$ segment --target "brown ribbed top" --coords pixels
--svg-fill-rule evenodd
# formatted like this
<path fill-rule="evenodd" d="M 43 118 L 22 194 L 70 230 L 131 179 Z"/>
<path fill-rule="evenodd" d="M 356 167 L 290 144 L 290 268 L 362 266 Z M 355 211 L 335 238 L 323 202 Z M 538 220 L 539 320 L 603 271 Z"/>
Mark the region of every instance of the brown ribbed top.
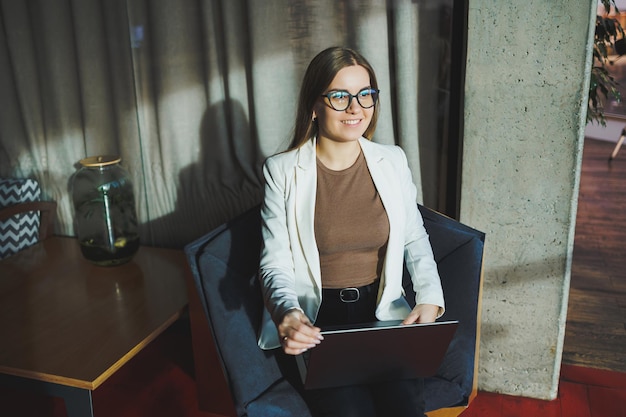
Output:
<path fill-rule="evenodd" d="M 323 288 L 334 288 L 357 287 L 370 284 L 380 277 L 389 233 L 389 225 L 387 216 L 368 169 L 362 152 L 351 167 L 341 171 L 330 170 L 317 159 L 317 189 L 314 226 L 316 239 L 320 256 L 322 283 Z"/>

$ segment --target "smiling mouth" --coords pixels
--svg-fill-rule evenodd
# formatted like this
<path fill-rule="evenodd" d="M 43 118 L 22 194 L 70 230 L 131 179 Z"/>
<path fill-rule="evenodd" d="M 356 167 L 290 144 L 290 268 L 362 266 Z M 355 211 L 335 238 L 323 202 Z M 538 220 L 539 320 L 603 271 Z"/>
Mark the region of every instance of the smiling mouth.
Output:
<path fill-rule="evenodd" d="M 350 125 L 355 125 L 359 123 L 360 123 L 361 119 L 357 119 L 355 120 L 346 120 L 342 121 L 343 124 Z"/>

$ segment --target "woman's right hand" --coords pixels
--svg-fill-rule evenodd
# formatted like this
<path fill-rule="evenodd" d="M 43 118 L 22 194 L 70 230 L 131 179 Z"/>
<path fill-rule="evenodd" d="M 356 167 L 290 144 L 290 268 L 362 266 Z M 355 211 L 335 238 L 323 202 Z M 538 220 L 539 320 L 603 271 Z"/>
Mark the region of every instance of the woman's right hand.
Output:
<path fill-rule="evenodd" d="M 300 310 L 294 309 L 287 312 L 283 317 L 282 321 L 277 327 L 283 350 L 286 354 L 297 355 L 302 353 L 309 349 L 314 347 L 320 343 L 323 339 L 320 328 L 314 326 L 306 316 Z"/>

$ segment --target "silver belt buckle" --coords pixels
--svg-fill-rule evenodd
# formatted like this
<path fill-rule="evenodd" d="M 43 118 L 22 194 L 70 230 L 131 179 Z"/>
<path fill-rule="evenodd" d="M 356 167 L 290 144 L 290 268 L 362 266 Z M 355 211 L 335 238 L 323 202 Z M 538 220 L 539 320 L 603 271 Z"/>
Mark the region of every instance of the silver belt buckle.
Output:
<path fill-rule="evenodd" d="M 354 287 L 349 287 L 351 288 L 345 288 L 341 290 L 339 294 L 340 296 L 341 301 L 345 303 L 350 303 L 358 301 L 360 298 L 360 294 L 359 289 Z"/>

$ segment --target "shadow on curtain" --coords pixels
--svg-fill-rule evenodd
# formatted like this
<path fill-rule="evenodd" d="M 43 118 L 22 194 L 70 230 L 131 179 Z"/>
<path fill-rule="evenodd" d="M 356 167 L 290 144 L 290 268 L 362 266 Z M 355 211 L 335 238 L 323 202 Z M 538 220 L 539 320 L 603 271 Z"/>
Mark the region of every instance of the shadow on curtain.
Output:
<path fill-rule="evenodd" d="M 142 236 L 148 236 L 149 241 L 159 246 L 183 247 L 190 237 L 194 239 L 203 235 L 214 223 L 226 221 L 225 213 L 236 211 L 244 211 L 260 203 L 262 198 L 262 161 L 257 144 L 252 140 L 236 142 L 221 140 L 226 136 L 215 133 L 220 130 L 229 130 L 228 120 L 232 128 L 242 132 L 238 137 L 248 138 L 249 123 L 241 103 L 234 101 L 223 101 L 210 107 L 203 118 L 200 131 L 201 144 L 200 157 L 197 162 L 182 169 L 179 174 L 175 208 L 171 213 L 142 224 L 140 228 Z M 197 217 L 194 222 L 188 221 Z"/>
<path fill-rule="evenodd" d="M 267 0 L 259 3 L 245 0 L 25 0 L 18 2 L 5 0 L 0 2 L 0 177 L 34 177 L 41 185 L 44 198 L 58 201 L 56 234 L 74 235 L 68 181 L 78 160 L 96 154 L 118 154 L 133 180 L 143 243 L 179 247 L 260 202 L 262 190 L 259 169 L 265 157 L 284 149 L 290 141 L 300 81 L 308 61 L 321 50 L 332 45 L 347 45 L 361 51 L 376 69 L 381 89 L 381 116 L 374 141 L 400 144 L 408 155 L 421 202 L 436 209 L 441 186 L 440 171 L 445 161 L 446 99 L 449 88 L 449 26 L 445 23 L 455 0 L 342 1 L 328 0 Z"/>

